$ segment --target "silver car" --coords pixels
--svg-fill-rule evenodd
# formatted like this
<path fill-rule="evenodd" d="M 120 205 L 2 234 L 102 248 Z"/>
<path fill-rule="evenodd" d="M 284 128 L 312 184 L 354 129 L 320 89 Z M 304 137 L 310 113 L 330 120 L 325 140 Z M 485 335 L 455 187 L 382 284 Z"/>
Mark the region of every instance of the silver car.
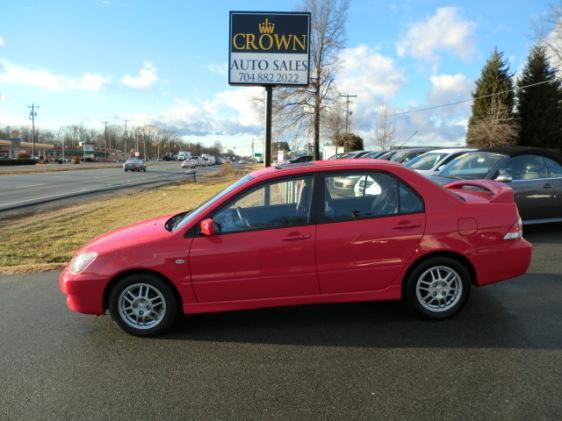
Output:
<path fill-rule="evenodd" d="M 146 172 L 146 167 L 144 161 L 140 159 L 134 158 L 128 158 L 123 165 L 123 169 L 125 172 L 132 171 L 136 171 L 140 172 L 141 171 Z"/>

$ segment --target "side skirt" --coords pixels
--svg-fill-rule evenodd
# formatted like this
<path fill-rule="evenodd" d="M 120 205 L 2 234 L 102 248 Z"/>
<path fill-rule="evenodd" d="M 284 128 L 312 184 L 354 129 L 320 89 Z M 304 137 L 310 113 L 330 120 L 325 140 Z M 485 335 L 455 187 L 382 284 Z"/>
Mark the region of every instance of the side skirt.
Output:
<path fill-rule="evenodd" d="M 183 303 L 183 313 L 189 314 L 221 312 L 264 308 L 316 304 L 374 301 L 397 300 L 401 300 L 402 290 L 401 285 L 392 285 L 383 290 L 375 291 L 365 291 L 345 293 L 312 295 L 288 297 L 280 297 L 263 299 L 196 303 Z"/>

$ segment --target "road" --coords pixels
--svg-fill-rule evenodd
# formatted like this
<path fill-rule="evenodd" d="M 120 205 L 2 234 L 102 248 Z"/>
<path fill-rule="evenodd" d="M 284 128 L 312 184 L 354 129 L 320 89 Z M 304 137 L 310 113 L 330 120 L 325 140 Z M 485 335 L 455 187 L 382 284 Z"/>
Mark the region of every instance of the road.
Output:
<path fill-rule="evenodd" d="M 79 195 L 99 193 L 104 191 L 129 188 L 156 183 L 168 183 L 187 179 L 186 170 L 181 168 L 179 162 L 156 162 L 148 164 L 146 173 L 129 172 L 125 173 L 121 168 L 109 168 L 86 170 L 49 172 L 37 174 L 13 175 L 0 177 L 0 212 L 18 208 Z M 204 174 L 215 171 L 217 167 L 197 168 L 198 174 Z"/>
<path fill-rule="evenodd" d="M 0 277 L 0 420 L 41 419 L 308 419 L 562 419 L 562 225 L 526 229 L 526 236 L 535 244 L 533 263 L 528 274 L 517 279 L 473 291 L 469 304 L 456 318 L 442 322 L 426 322 L 407 314 L 400 303 L 372 303 L 312 306 L 194 316 L 183 319 L 171 334 L 158 338 L 140 339 L 124 334 L 106 317 L 85 316 L 68 311 L 56 284 L 57 272 Z"/>

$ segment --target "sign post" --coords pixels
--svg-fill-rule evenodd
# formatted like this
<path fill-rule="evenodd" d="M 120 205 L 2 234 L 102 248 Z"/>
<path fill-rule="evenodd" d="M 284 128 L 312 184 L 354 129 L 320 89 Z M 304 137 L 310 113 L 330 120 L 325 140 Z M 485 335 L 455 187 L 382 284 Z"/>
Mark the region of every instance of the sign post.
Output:
<path fill-rule="evenodd" d="M 310 35 L 311 15 L 307 12 L 236 12 L 230 11 L 229 50 L 229 85 L 264 86 L 266 95 L 265 108 L 265 166 L 271 166 L 272 99 L 274 86 L 308 86 L 309 82 L 310 56 Z"/>

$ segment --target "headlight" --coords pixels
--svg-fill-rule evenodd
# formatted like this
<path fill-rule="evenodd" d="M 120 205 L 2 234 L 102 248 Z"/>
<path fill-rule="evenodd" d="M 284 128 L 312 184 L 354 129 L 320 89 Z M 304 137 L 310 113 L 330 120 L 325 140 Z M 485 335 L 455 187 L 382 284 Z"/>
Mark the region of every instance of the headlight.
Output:
<path fill-rule="evenodd" d="M 71 274 L 78 274 L 85 270 L 97 257 L 97 253 L 93 252 L 85 252 L 87 253 L 82 253 L 75 257 L 71 262 L 68 269 Z"/>

